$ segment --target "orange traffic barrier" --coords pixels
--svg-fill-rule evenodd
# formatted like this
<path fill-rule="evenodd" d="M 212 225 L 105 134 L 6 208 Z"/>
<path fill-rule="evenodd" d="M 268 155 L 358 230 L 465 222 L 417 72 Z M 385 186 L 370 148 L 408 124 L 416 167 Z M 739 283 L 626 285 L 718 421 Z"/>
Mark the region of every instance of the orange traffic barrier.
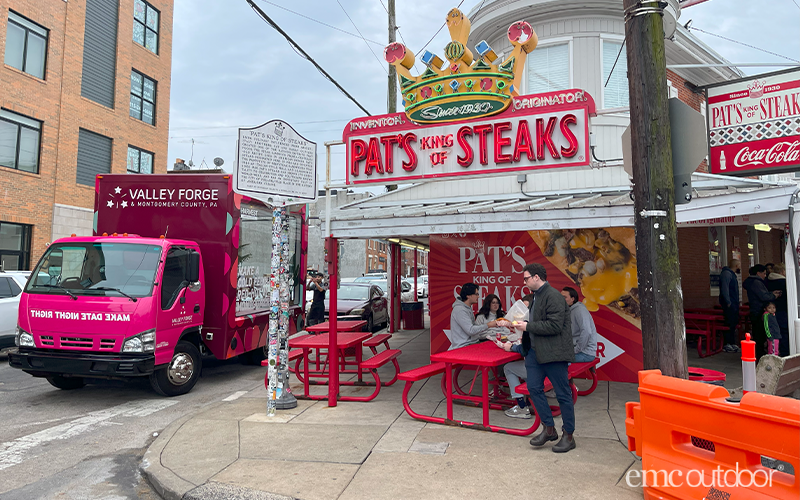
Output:
<path fill-rule="evenodd" d="M 640 402 L 627 402 L 626 407 L 626 431 L 628 438 L 628 448 L 642 458 L 642 471 L 629 470 L 625 478 L 630 486 L 642 486 L 645 499 L 675 500 L 680 499 L 799 499 L 800 485 L 797 475 L 800 471 L 800 400 L 751 392 L 744 395 L 740 402 L 729 401 L 729 392 L 722 387 L 665 376 L 658 370 L 639 371 Z"/>

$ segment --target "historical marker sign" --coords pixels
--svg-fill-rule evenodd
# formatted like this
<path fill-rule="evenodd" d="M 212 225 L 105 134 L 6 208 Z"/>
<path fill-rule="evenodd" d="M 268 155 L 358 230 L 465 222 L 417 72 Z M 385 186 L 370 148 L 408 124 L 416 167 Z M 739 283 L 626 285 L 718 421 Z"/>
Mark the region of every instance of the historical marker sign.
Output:
<path fill-rule="evenodd" d="M 309 141 L 300 135 L 287 123 L 280 120 L 274 120 L 257 127 L 239 129 L 237 160 L 234 170 L 234 192 L 274 205 L 296 203 L 304 203 L 316 200 L 317 190 L 316 159 L 316 143 Z"/>

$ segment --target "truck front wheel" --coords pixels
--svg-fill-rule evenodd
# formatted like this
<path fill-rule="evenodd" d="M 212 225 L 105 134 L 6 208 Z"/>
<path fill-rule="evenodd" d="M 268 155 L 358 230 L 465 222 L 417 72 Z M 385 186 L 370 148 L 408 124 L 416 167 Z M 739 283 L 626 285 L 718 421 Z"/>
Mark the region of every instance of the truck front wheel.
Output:
<path fill-rule="evenodd" d="M 73 377 L 55 376 L 47 377 L 47 381 L 53 386 L 62 390 L 71 390 L 83 388 L 86 384 L 82 377 Z"/>
<path fill-rule="evenodd" d="M 161 395 L 171 397 L 188 393 L 195 385 L 199 377 L 202 366 L 201 356 L 197 348 L 189 342 L 181 341 L 177 344 L 172 360 L 164 367 L 159 369 L 150 375 L 150 383 L 154 390 Z"/>

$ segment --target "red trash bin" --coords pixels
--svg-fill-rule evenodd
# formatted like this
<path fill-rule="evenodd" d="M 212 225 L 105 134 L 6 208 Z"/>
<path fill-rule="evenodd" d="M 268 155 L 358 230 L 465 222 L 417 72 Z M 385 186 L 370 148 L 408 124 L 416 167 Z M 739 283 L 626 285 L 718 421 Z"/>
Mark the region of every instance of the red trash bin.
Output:
<path fill-rule="evenodd" d="M 403 325 L 403 329 L 408 330 L 424 329 L 423 307 L 423 303 L 418 301 L 419 302 L 407 302 L 401 304 Z"/>

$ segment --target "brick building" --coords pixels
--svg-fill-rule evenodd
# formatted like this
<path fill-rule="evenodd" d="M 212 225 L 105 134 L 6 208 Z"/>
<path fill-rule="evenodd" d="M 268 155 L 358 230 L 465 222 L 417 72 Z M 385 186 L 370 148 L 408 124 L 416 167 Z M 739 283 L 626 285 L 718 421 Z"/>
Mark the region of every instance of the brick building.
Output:
<path fill-rule="evenodd" d="M 0 172 L 4 181 L 0 194 L 0 263 L 7 269 L 29 269 L 42 253 L 49 241 L 73 233 L 87 235 L 92 233 L 95 175 L 105 173 L 166 173 L 167 164 L 173 4 L 172 0 L 72 0 L 68 1 L 0 0 L 0 53 L 5 57 L 0 72 Z"/>

